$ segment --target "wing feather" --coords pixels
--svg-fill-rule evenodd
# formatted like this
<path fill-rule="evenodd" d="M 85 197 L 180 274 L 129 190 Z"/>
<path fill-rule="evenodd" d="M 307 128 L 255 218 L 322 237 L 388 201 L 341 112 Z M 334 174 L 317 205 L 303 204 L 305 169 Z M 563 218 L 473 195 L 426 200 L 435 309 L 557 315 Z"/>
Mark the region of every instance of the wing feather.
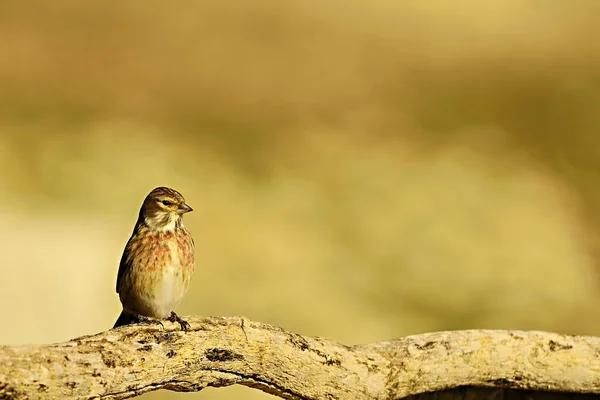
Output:
<path fill-rule="evenodd" d="M 119 263 L 119 267 L 116 284 L 116 292 L 119 293 L 120 285 L 123 277 L 125 273 L 131 266 L 132 261 L 130 257 L 128 257 L 130 247 L 132 240 L 135 235 L 135 229 L 131 236 L 126 245 Z"/>

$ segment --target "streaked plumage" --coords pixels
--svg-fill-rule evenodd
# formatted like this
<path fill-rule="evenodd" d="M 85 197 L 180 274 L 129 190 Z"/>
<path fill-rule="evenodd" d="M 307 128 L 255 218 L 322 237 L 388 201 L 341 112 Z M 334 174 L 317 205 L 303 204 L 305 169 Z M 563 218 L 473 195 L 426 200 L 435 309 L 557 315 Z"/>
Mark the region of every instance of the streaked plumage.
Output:
<path fill-rule="evenodd" d="M 142 205 L 135 227 L 122 255 L 117 278 L 116 290 L 119 295 L 123 310 L 114 327 L 146 319 L 168 319 L 179 322 L 184 330 L 189 325 L 173 312 L 188 289 L 194 269 L 194 241 L 183 225 L 183 214 L 192 211 L 181 194 L 171 188 L 159 187 L 149 193 Z"/>

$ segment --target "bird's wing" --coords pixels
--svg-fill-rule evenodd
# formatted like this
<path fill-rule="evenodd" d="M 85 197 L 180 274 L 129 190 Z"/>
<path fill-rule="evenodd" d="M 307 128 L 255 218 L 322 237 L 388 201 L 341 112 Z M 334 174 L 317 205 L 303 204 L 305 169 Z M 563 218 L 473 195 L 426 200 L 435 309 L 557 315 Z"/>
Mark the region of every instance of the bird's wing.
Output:
<path fill-rule="evenodd" d="M 120 262 L 119 267 L 116 284 L 116 292 L 119 293 L 119 289 L 122 278 L 126 270 L 130 269 L 131 259 L 127 256 L 129 247 L 131 242 L 131 238 L 130 238 L 123 252 Z"/>

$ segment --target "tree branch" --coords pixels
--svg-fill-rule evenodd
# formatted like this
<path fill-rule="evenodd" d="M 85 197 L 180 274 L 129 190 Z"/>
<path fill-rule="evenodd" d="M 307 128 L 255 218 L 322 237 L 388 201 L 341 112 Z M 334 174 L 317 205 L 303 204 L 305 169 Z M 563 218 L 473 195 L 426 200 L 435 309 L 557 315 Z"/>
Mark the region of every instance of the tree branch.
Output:
<path fill-rule="evenodd" d="M 253 387 L 286 399 L 392 399 L 462 387 L 479 388 L 525 389 L 537 391 L 600 394 L 600 338 L 562 335 L 542 332 L 502 331 L 463 331 L 431 333 L 366 345 L 346 346 L 321 338 L 301 336 L 273 326 L 236 317 L 212 318 L 189 318 L 191 331 L 181 333 L 177 325 L 165 322 L 165 329 L 154 326 L 128 326 L 58 344 L 0 347 L 0 399 L 63 399 L 67 398 L 96 399 L 123 399 L 162 388 L 177 391 L 199 391 L 206 387 L 221 387 L 237 384 Z"/>

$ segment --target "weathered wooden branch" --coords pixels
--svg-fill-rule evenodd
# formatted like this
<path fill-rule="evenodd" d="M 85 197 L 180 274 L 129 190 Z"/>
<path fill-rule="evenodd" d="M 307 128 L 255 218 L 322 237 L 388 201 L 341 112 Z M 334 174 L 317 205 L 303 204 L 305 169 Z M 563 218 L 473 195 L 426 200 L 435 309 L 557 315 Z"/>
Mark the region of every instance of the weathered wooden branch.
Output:
<path fill-rule="evenodd" d="M 120 399 L 163 388 L 176 391 L 198 391 L 204 388 L 243 384 L 287 399 L 397 399 L 409 396 L 452 389 L 462 397 L 476 397 L 482 390 L 511 391 L 527 389 L 540 396 L 546 391 L 559 392 L 552 395 L 600 394 L 600 338 L 562 335 L 552 333 L 515 331 L 463 331 L 431 333 L 367 345 L 345 346 L 326 339 L 302 336 L 276 327 L 236 317 L 212 318 L 188 318 L 192 328 L 188 333 L 180 332 L 178 326 L 165 321 L 165 326 L 128 326 L 58 344 L 0 347 L 0 399 Z"/>

